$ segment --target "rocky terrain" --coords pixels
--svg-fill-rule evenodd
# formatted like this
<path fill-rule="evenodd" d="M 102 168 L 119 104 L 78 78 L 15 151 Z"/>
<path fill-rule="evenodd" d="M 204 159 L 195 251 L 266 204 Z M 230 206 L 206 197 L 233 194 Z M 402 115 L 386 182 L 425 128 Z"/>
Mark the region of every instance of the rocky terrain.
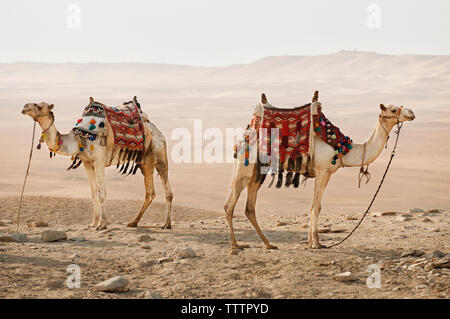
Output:
<path fill-rule="evenodd" d="M 239 242 L 251 247 L 232 255 L 229 247 L 228 227 L 223 213 L 175 206 L 172 231 L 146 227 L 164 222 L 165 205 L 153 202 L 138 228 L 129 228 L 125 226 L 134 216 L 140 205 L 138 200 L 107 200 L 111 226 L 100 232 L 88 228 L 92 207 L 89 199 L 38 197 L 25 197 L 19 234 L 15 232 L 17 197 L 0 198 L 0 298 L 450 298 L 450 211 L 411 209 L 407 212 L 371 212 L 354 235 L 341 245 L 331 249 L 309 250 L 306 243 L 308 222 L 307 212 L 294 216 L 266 215 L 259 218 L 262 229 L 278 250 L 265 250 L 258 236 L 244 216 L 238 213 L 235 219 L 236 234 Z M 320 216 L 321 243 L 327 245 L 337 241 L 355 226 L 361 215 L 336 214 Z M 369 288 L 367 282 L 372 270 L 379 269 L 380 288 Z M 79 267 L 79 288 L 69 288 L 73 272 L 70 264 Z"/>

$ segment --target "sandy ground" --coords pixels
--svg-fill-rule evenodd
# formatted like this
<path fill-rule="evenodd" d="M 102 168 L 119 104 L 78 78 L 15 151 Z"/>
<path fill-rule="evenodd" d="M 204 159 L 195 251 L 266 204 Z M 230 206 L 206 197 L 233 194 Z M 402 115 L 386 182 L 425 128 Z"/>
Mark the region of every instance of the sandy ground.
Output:
<path fill-rule="evenodd" d="M 410 268 L 413 264 L 425 261 L 431 263 L 440 259 L 426 256 L 436 250 L 447 253 L 450 247 L 450 212 L 424 213 L 412 213 L 409 221 L 398 221 L 399 214 L 392 216 L 369 216 L 353 236 L 340 246 L 331 249 L 309 250 L 306 243 L 308 218 L 305 214 L 290 217 L 271 215 L 258 218 L 266 236 L 280 249 L 267 251 L 246 218 L 239 217 L 235 219 L 236 232 L 239 242 L 251 246 L 235 255 L 230 253 L 226 220 L 223 214 L 211 211 L 175 206 L 172 230 L 141 228 L 133 229 L 125 226 L 134 216 L 141 203 L 130 200 L 110 200 L 107 204 L 112 224 L 106 234 L 85 227 L 90 222 L 92 205 L 89 200 L 46 197 L 27 197 L 24 202 L 23 219 L 47 221 L 50 226 L 43 228 L 30 228 L 22 221 L 21 231 L 29 236 L 25 243 L 0 243 L 0 298 L 139 298 L 141 293 L 147 291 L 158 293 L 164 298 L 448 298 L 450 291 L 450 269 L 428 270 L 422 266 Z M 336 214 L 322 217 L 320 227 L 324 229 L 330 228 L 332 232 L 320 234 L 322 243 L 327 245 L 343 237 L 345 233 L 332 233 L 343 230 L 348 231 L 356 224 L 357 220 L 347 220 L 348 215 Z M 129 279 L 128 291 L 118 293 L 106 293 L 93 291 L 94 284 L 119 275 Z M 156 225 L 164 222 L 165 206 L 154 202 L 143 219 L 142 225 Z M 68 264 L 78 264 L 81 270 L 81 289 L 70 289 L 65 286 Z M 68 240 L 50 243 L 40 242 L 40 233 L 46 229 L 58 229 L 67 232 Z M 177 259 L 158 264 L 158 259 L 172 256 L 175 247 L 187 247 L 196 250 L 196 258 Z M 381 288 L 367 288 L 367 267 L 373 264 L 380 265 Z M 0 198 L 0 212 L 5 218 L 14 219 L 17 198 Z M 334 274 L 350 271 L 356 278 L 355 282 L 339 282 L 333 279 Z M 400 258 L 401 254 L 415 249 L 424 251 L 424 256 Z M 137 242 L 137 236 L 148 233 L 152 240 L 147 242 Z M 0 232 L 13 232 L 15 225 L 0 227 Z M 86 241 L 74 242 L 70 238 L 85 237 Z"/>
<path fill-rule="evenodd" d="M 441 270 L 439 275 L 409 271 L 394 261 L 382 271 L 383 285 L 381 289 L 368 289 L 365 284 L 366 267 L 381 260 L 396 260 L 406 248 L 423 248 L 428 254 L 436 249 L 448 253 L 449 231 L 448 212 L 429 217 L 432 222 L 422 222 L 423 217 L 414 216 L 411 221 L 399 222 L 395 216 L 368 218 L 347 244 L 332 250 L 309 251 L 302 241 L 306 233 L 307 215 L 312 196 L 313 181 L 298 189 L 267 189 L 267 182 L 258 194 L 257 215 L 267 235 L 280 250 L 267 252 L 243 214 L 245 192 L 236 206 L 238 237 L 252 246 L 237 256 L 229 255 L 227 227 L 222 210 L 230 189 L 233 167 L 231 163 L 169 163 L 169 173 L 174 195 L 174 229 L 170 231 L 124 228 L 137 211 L 144 194 L 142 175 L 122 177 L 113 169 L 107 169 L 108 217 L 113 221 L 111 238 L 85 228 L 91 217 L 90 187 L 83 169 L 66 171 L 71 159 L 58 156 L 50 161 L 45 145 L 41 151 L 35 151 L 25 192 L 27 196 L 22 220 L 39 217 L 50 223 L 49 228 L 62 228 L 72 237 L 79 234 L 88 240 L 80 243 L 66 242 L 45 244 L 35 240 L 42 229 L 25 230 L 31 241 L 23 244 L 0 244 L 1 267 L 0 296 L 5 297 L 133 297 L 145 289 L 159 292 L 164 297 L 441 297 L 448 298 L 448 274 Z M 397 152 L 385 182 L 372 210 L 404 212 L 411 208 L 450 210 L 450 164 L 450 144 L 446 142 L 450 133 L 450 56 L 396 56 L 359 52 L 340 52 L 335 54 L 307 57 L 269 57 L 250 64 L 211 68 L 148 64 L 48 64 L 26 63 L 0 64 L 0 134 L 2 141 L 0 156 L 0 219 L 14 219 L 27 162 L 33 121 L 19 113 L 24 103 L 46 101 L 55 104 L 56 127 L 63 133 L 70 131 L 91 96 L 107 105 L 117 105 L 137 95 L 144 110 L 166 135 L 170 153 L 177 140 L 171 138 L 174 129 L 184 127 L 193 132 L 194 120 L 202 120 L 203 128 L 241 128 L 248 124 L 255 105 L 264 91 L 272 105 L 288 107 L 302 105 L 310 101 L 314 90 L 319 89 L 325 115 L 357 144 L 366 141 L 377 123 L 380 103 L 406 106 L 414 111 L 417 119 L 404 125 Z M 390 153 L 390 147 L 370 166 L 372 182 L 357 189 L 358 168 L 341 169 L 332 177 L 323 199 L 320 224 L 348 230 L 357 222 L 344 219 L 348 215 L 361 216 L 377 187 Z M 125 275 L 130 281 L 130 292 L 108 295 L 89 292 L 95 283 L 117 274 Z M 198 258 L 143 267 L 140 263 L 170 255 L 175 246 L 191 246 L 200 254 Z M 75 252 L 81 257 L 76 262 L 83 268 L 83 285 L 79 291 L 64 289 L 65 270 Z M 164 221 L 164 196 L 159 178 L 155 178 L 157 196 L 144 220 L 143 225 Z M 342 269 L 356 273 L 360 282 L 349 284 L 339 283 L 330 278 Z M 136 242 L 137 234 L 147 232 L 156 240 L 144 244 Z M 341 238 L 343 234 L 322 234 L 322 240 Z M 0 232 L 12 232 L 13 226 L 3 226 Z M 289 225 L 277 227 L 278 221 L 286 221 Z"/>

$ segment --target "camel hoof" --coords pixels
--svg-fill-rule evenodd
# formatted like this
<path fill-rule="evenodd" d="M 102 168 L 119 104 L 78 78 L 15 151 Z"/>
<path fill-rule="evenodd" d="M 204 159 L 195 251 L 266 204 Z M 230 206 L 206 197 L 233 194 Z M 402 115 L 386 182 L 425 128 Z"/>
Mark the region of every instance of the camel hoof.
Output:
<path fill-rule="evenodd" d="M 108 228 L 104 225 L 100 225 L 96 227 L 95 230 L 99 230 L 99 231 L 107 229 Z"/>
<path fill-rule="evenodd" d="M 324 247 L 326 246 L 324 246 L 319 243 L 310 243 L 309 246 L 310 249 L 319 249 Z"/>
<path fill-rule="evenodd" d="M 167 224 L 169 225 L 164 225 L 160 228 L 163 229 L 172 229 L 172 228 L 171 224 Z"/>
<path fill-rule="evenodd" d="M 128 224 L 127 223 L 127 227 L 135 227 L 133 228 L 137 227 L 137 223 L 136 222 L 132 222 Z"/>
<path fill-rule="evenodd" d="M 266 246 L 266 249 L 269 250 L 277 250 L 278 248 L 279 247 L 269 244 L 270 245 Z"/>

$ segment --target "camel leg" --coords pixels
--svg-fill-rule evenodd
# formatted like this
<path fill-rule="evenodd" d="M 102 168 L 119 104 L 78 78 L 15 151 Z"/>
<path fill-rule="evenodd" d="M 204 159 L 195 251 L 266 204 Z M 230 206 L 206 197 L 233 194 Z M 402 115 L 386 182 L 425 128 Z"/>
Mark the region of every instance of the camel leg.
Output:
<path fill-rule="evenodd" d="M 257 194 L 261 185 L 259 182 L 252 180 L 249 184 L 247 188 L 247 201 L 246 206 L 245 213 L 250 222 L 253 226 L 258 234 L 261 238 L 266 246 L 267 249 L 277 249 L 277 247 L 270 244 L 270 243 L 263 233 L 257 221 L 256 216 L 256 210 L 255 210 L 257 198 Z"/>
<path fill-rule="evenodd" d="M 232 186 L 232 190 L 226 203 L 224 208 L 229 226 L 230 232 L 230 238 L 232 249 L 233 250 L 237 249 L 241 249 L 249 247 L 248 245 L 242 246 L 237 244 L 234 232 L 232 220 L 233 219 L 234 209 L 236 204 L 243 189 L 247 186 L 249 178 L 243 178 L 239 179 L 235 178 Z"/>
<path fill-rule="evenodd" d="M 100 208 L 100 218 L 97 224 L 96 230 L 101 230 L 106 229 L 108 224 L 107 219 L 104 203 L 106 199 L 105 175 L 105 168 L 104 163 L 94 163 L 94 168 L 97 186 L 97 195 Z"/>
<path fill-rule="evenodd" d="M 83 166 L 85 167 L 86 174 L 88 178 L 91 188 L 91 192 L 94 209 L 94 215 L 93 220 L 89 227 L 95 227 L 98 225 L 100 218 L 100 204 L 98 199 L 98 195 L 96 177 L 93 165 L 92 164 L 87 162 L 83 162 Z"/>
<path fill-rule="evenodd" d="M 162 226 L 162 229 L 171 229 L 171 209 L 172 205 L 173 195 L 170 185 L 168 175 L 168 167 L 167 158 L 165 162 L 157 162 L 156 167 L 157 170 L 159 174 L 165 191 L 167 210 L 166 220 L 165 224 Z"/>
<path fill-rule="evenodd" d="M 322 196 L 330 178 L 331 173 L 327 171 L 320 171 L 316 173 L 315 181 L 314 194 L 313 200 L 310 211 L 310 221 L 308 239 L 309 244 L 309 248 L 317 249 L 323 247 L 319 242 L 318 229 L 318 219 L 321 209 L 321 204 Z"/>
<path fill-rule="evenodd" d="M 144 180 L 146 192 L 145 200 L 139 212 L 134 221 L 126 225 L 129 227 L 136 227 L 148 207 L 156 196 L 154 188 L 154 182 L 153 178 L 154 172 L 154 164 L 150 162 L 147 165 L 141 166 L 141 171 L 144 176 Z"/>

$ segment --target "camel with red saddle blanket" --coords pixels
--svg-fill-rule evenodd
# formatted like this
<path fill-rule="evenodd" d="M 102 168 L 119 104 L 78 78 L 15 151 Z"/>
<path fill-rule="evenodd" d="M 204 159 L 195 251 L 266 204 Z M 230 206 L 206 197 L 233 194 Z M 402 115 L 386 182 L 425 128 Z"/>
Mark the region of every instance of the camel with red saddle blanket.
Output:
<path fill-rule="evenodd" d="M 317 90 L 313 98 L 312 103 L 299 107 L 288 109 L 274 107 L 267 102 L 266 95 L 262 95 L 261 103 L 256 106 L 252 120 L 239 144 L 235 148 L 235 169 L 229 197 L 224 207 L 229 225 L 232 250 L 248 247 L 238 245 L 234 233 L 232 220 L 235 206 L 242 191 L 247 187 L 247 200 L 245 210 L 245 214 L 263 241 L 267 249 L 276 249 L 265 236 L 257 222 L 255 209 L 258 192 L 267 175 L 278 176 L 277 188 L 282 187 L 283 173 L 286 172 L 285 186 L 293 185 L 298 188 L 300 174 L 307 178 L 315 178 L 314 193 L 310 213 L 310 219 L 308 239 L 310 248 L 318 248 L 322 247 L 319 241 L 318 232 L 318 219 L 321 208 L 322 196 L 332 174 L 342 167 L 362 167 L 371 163 L 380 155 L 392 129 L 397 123 L 414 120 L 415 116 L 412 110 L 402 107 L 380 105 L 381 112 L 378 119 L 377 124 L 370 138 L 364 144 L 356 144 L 348 137 L 343 134 L 323 116 Z M 367 169 L 361 173 L 367 173 Z"/>
<path fill-rule="evenodd" d="M 75 169 L 83 164 L 90 183 L 94 208 L 94 217 L 90 226 L 100 230 L 105 229 L 108 223 L 104 205 L 106 197 L 105 176 L 105 168 L 115 164 L 121 174 L 135 174 L 139 168 L 144 176 L 146 193 L 145 200 L 135 220 L 128 224 L 128 227 L 137 227 L 138 223 L 155 196 L 153 177 L 155 167 L 160 177 L 165 191 L 167 207 L 166 221 L 162 228 L 171 229 L 171 209 L 173 195 L 168 176 L 168 164 L 166 140 L 162 132 L 149 120 L 147 115 L 143 112 L 135 96 L 133 100 L 116 107 L 108 107 L 90 98 L 90 102 L 70 133 L 62 134 L 56 129 L 54 115 L 52 111 L 55 105 L 44 102 L 38 103 L 28 103 L 23 107 L 22 114 L 29 116 L 40 125 L 42 132 L 38 149 L 41 147 L 41 143 L 45 142 L 50 150 L 50 158 L 57 154 L 72 157 L 73 163 L 68 169 Z"/>

